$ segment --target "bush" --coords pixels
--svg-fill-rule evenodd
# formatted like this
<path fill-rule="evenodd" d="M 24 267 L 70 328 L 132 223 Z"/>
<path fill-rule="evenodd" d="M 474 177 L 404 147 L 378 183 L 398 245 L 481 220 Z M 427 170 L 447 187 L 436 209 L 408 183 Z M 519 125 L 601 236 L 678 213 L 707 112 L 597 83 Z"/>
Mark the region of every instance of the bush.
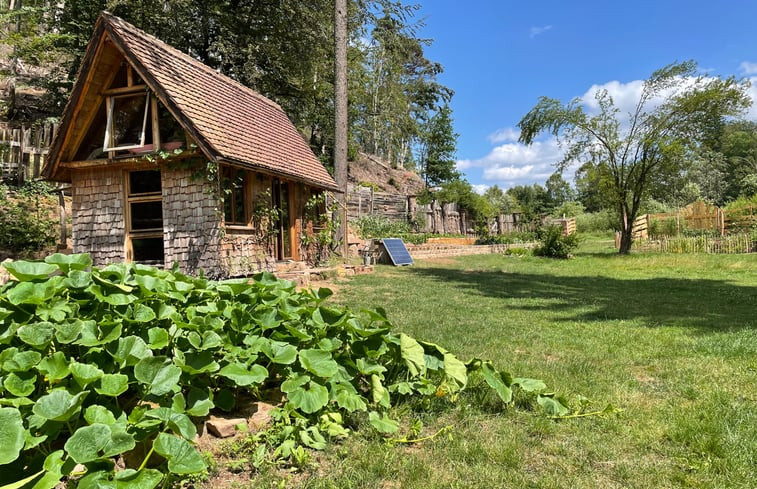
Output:
<path fill-rule="evenodd" d="M 511 233 L 500 235 L 489 235 L 478 238 L 475 244 L 480 245 L 513 244 L 532 242 L 538 238 L 535 232 L 512 232 Z"/>
<path fill-rule="evenodd" d="M 474 378 L 480 387 L 488 385 L 506 408 L 528 393 L 548 415 L 567 415 L 570 410 L 548 392 L 543 382 L 496 370 L 490 362 L 474 359 L 465 363 L 443 348 L 393 331 L 384 310 L 366 311 L 362 316 L 324 303 L 331 293 L 328 289 L 297 291 L 294 284 L 265 273 L 252 278 L 214 282 L 141 265 L 114 264 L 99 270 L 88 255 L 51 255 L 42 262 L 13 262 L 4 266 L 15 279 L 0 288 L 0 374 L 4 378 L 0 422 L 0 487 L 14 486 L 30 474 L 46 472 L 38 487 L 52 488 L 65 477 L 71 487 L 116 487 L 150 489 L 205 470 L 206 463 L 193 445 L 197 424 L 212 412 L 233 411 L 236 403 L 260 399 L 281 399 L 281 407 L 272 410 L 274 424 L 257 441 L 274 463 L 292 458 L 296 450 L 326 448 L 328 440 L 345 438 L 360 421 L 387 435 L 400 428 L 389 416 L 392 406 L 413 398 L 453 402 Z M 112 459 L 127 452 L 134 454 L 118 475 Z M 155 452 L 157 464 L 145 467 Z"/>
<path fill-rule="evenodd" d="M 55 243 L 58 224 L 57 220 L 49 218 L 47 208 L 54 208 L 56 202 L 48 201 L 53 198 L 45 194 L 45 189 L 38 190 L 36 186 L 25 186 L 14 195 L 6 190 L 0 191 L 0 248 L 16 254 L 26 254 L 39 251 Z"/>
<path fill-rule="evenodd" d="M 381 216 L 363 216 L 354 221 L 354 224 L 357 228 L 357 232 L 362 239 L 396 237 L 403 234 L 410 234 L 412 230 L 409 223 L 398 221 L 393 221 Z"/>
<path fill-rule="evenodd" d="M 521 247 L 512 247 L 512 248 L 505 249 L 504 254 L 508 256 L 519 256 L 517 257 L 527 256 L 531 254 L 531 250 Z"/>
<path fill-rule="evenodd" d="M 618 225 L 615 213 L 609 210 L 603 210 L 598 212 L 582 214 L 576 216 L 576 228 L 578 233 L 599 233 L 614 232 Z"/>
<path fill-rule="evenodd" d="M 539 239 L 540 243 L 533 251 L 534 255 L 555 258 L 567 259 L 571 256 L 571 252 L 578 246 L 578 238 L 576 234 L 564 236 L 562 233 L 562 228 L 557 226 L 548 226 L 539 230 Z"/>

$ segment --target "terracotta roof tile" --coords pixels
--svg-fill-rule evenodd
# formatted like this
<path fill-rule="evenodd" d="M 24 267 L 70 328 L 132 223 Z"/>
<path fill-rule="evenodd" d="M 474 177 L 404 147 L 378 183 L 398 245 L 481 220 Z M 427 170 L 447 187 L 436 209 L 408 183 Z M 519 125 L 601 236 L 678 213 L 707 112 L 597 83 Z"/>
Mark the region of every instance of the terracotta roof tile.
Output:
<path fill-rule="evenodd" d="M 321 187 L 336 189 L 336 183 L 313 153 L 301 135 L 278 105 L 247 87 L 218 72 L 117 17 L 103 13 L 104 26 L 116 43 L 137 66 L 148 83 L 153 81 L 159 94 L 166 98 L 165 102 L 182 115 L 204 141 L 206 149 L 214 153 L 216 158 L 252 168 L 267 171 Z"/>

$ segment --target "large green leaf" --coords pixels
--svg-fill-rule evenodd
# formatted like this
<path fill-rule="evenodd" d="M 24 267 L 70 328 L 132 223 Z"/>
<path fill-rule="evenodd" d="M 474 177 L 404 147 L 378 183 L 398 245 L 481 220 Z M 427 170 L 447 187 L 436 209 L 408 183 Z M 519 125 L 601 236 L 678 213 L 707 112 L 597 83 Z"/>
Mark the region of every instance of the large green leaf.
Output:
<path fill-rule="evenodd" d="M 36 366 L 37 370 L 45 376 L 48 381 L 52 382 L 66 378 L 71 372 L 68 360 L 63 352 L 59 351 L 41 360 Z"/>
<path fill-rule="evenodd" d="M 329 397 L 328 391 L 326 387 L 312 380 L 306 375 L 300 375 L 287 379 L 281 386 L 282 391 L 286 393 L 288 398 L 289 404 L 293 407 L 309 414 L 318 411 L 328 403 Z"/>
<path fill-rule="evenodd" d="M 12 462 L 17 459 L 25 443 L 25 432 L 21 414 L 19 410 L 14 408 L 0 408 L 0 466 Z"/>
<path fill-rule="evenodd" d="M 271 340 L 262 344 L 262 351 L 273 363 L 287 365 L 294 363 L 297 358 L 297 349 L 289 343 Z"/>
<path fill-rule="evenodd" d="M 126 469 L 116 473 L 115 477 L 116 489 L 154 489 L 163 480 L 163 475 L 159 470 L 145 468 L 139 471 L 132 469 Z"/>
<path fill-rule="evenodd" d="M 456 383 L 457 387 L 461 389 L 465 387 L 467 383 L 467 368 L 463 362 L 450 353 L 444 353 L 444 369 L 445 375 Z"/>
<path fill-rule="evenodd" d="M 148 387 L 148 392 L 158 396 L 166 394 L 175 390 L 178 386 L 178 382 L 181 375 L 181 369 L 175 365 L 166 356 L 158 356 L 156 357 L 149 357 L 142 360 L 134 366 L 134 375 L 137 380 Z"/>
<path fill-rule="evenodd" d="M 133 319 L 135 322 L 144 323 L 150 322 L 156 319 L 156 315 L 153 309 L 143 304 L 138 303 L 134 305 L 133 314 Z"/>
<path fill-rule="evenodd" d="M 227 365 L 218 372 L 218 375 L 225 377 L 233 381 L 239 386 L 245 386 L 262 383 L 268 376 L 268 372 L 266 368 L 261 365 L 257 364 L 248 369 L 245 365 L 239 362 L 235 362 Z"/>
<path fill-rule="evenodd" d="M 395 433 L 399 429 L 399 424 L 385 415 L 382 415 L 372 410 L 369 414 L 369 421 L 372 426 L 378 431 L 382 433 L 387 434 Z"/>
<path fill-rule="evenodd" d="M 546 388 L 546 384 L 542 380 L 526 378 L 513 378 L 513 385 L 518 385 L 522 389 L 527 392 L 543 392 Z"/>
<path fill-rule="evenodd" d="M 35 351 L 19 351 L 18 348 L 13 347 L 5 349 L 0 355 L 0 359 L 2 360 L 2 370 L 9 372 L 24 372 L 29 370 L 39 363 L 42 357 L 40 353 Z"/>
<path fill-rule="evenodd" d="M 154 451 L 168 460 L 168 469 L 175 474 L 181 475 L 197 473 L 203 471 L 206 467 L 202 458 L 193 445 L 186 440 L 166 433 L 159 433 L 153 444 Z"/>
<path fill-rule="evenodd" d="M 411 376 L 417 376 L 426 373 L 426 367 L 423 347 L 414 339 L 404 334 L 400 334 L 400 343 L 401 355 L 410 372 Z"/>
<path fill-rule="evenodd" d="M 51 280 L 39 283 L 27 282 L 22 282 L 12 287 L 7 291 L 6 296 L 9 302 L 14 305 L 29 304 L 38 305 L 43 304 L 50 300 L 55 295 L 56 289 L 56 283 Z"/>
<path fill-rule="evenodd" d="M 332 385 L 332 399 L 336 401 L 337 405 L 341 408 L 349 412 L 360 411 L 367 411 L 367 406 L 365 398 L 358 394 L 355 388 L 350 384 L 340 384 Z"/>
<path fill-rule="evenodd" d="M 11 394 L 18 397 L 24 397 L 28 396 L 34 392 L 37 378 L 38 377 L 31 372 L 15 372 L 7 375 L 3 381 L 3 387 Z"/>
<path fill-rule="evenodd" d="M 124 374 L 104 374 L 100 379 L 100 387 L 96 387 L 95 390 L 98 394 L 111 397 L 117 397 L 128 390 L 128 385 L 129 377 Z"/>
<path fill-rule="evenodd" d="M 209 412 L 214 406 L 212 398 L 212 392 L 208 389 L 202 389 L 195 387 L 191 387 L 187 396 L 185 409 L 187 414 L 191 416 L 207 416 Z"/>
<path fill-rule="evenodd" d="M 22 282 L 45 279 L 51 274 L 58 271 L 58 267 L 47 263 L 39 262 L 19 261 L 4 263 L 3 265 L 13 277 Z"/>
<path fill-rule="evenodd" d="M 163 407 L 147 411 L 145 414 L 146 417 L 161 420 L 167 428 L 168 428 L 176 434 L 179 435 L 188 440 L 193 440 L 197 433 L 195 426 L 189 417 L 185 414 L 176 412 L 169 408 Z"/>
<path fill-rule="evenodd" d="M 133 366 L 143 359 L 152 356 L 152 352 L 142 338 L 133 335 L 119 338 L 117 343 L 111 343 L 108 348 L 108 351 L 119 365 L 121 369 L 129 366 Z"/>
<path fill-rule="evenodd" d="M 81 387 L 85 387 L 89 384 L 101 379 L 105 373 L 94 365 L 81 363 L 73 361 L 70 366 L 71 373 L 74 379 Z"/>
<path fill-rule="evenodd" d="M 552 397 L 542 396 L 537 396 L 537 403 L 543 408 L 547 415 L 559 417 L 560 416 L 564 416 L 570 413 L 570 410 L 558 400 Z"/>
<path fill-rule="evenodd" d="M 69 420 L 80 408 L 89 391 L 83 391 L 75 395 L 70 394 L 66 389 L 60 388 L 51 391 L 38 399 L 33 408 L 34 414 L 48 420 L 65 422 Z"/>
<path fill-rule="evenodd" d="M 24 325 L 17 330 L 18 338 L 25 343 L 37 349 L 44 349 L 51 341 L 54 335 L 55 330 L 52 324 L 48 322 L 38 322 Z"/>
<path fill-rule="evenodd" d="M 111 457 L 135 448 L 135 441 L 133 435 L 121 430 L 113 430 L 110 426 L 100 423 L 96 423 L 88 426 L 80 427 L 67 441 L 64 446 L 67 453 L 78 463 L 87 463 L 98 459 Z"/>
<path fill-rule="evenodd" d="M 492 367 L 490 363 L 486 362 L 481 365 L 481 371 L 485 381 L 497 394 L 503 402 L 508 403 L 512 402 L 512 391 L 511 386 L 512 381 L 508 382 L 508 379 Z"/>
<path fill-rule="evenodd" d="M 330 352 L 319 349 L 307 349 L 299 352 L 300 363 L 306 370 L 319 377 L 328 378 L 336 374 L 338 369 L 338 364 L 332 357 Z"/>
<path fill-rule="evenodd" d="M 69 255 L 58 253 L 50 255 L 44 259 L 45 263 L 54 265 L 58 268 L 65 274 L 69 273 L 70 270 L 75 270 L 82 271 L 87 269 L 92 266 L 92 257 L 88 254 L 73 254 Z"/>

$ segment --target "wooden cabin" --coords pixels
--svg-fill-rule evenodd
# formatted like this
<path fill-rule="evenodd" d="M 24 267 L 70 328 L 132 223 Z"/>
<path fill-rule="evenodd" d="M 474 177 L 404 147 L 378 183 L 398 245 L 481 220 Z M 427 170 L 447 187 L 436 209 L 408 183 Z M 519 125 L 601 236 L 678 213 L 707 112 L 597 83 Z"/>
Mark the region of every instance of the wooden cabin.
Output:
<path fill-rule="evenodd" d="M 278 104 L 116 17 L 104 12 L 98 19 L 42 174 L 50 180 L 72 184 L 73 252 L 90 252 L 97 266 L 119 261 L 138 262 L 170 267 L 177 262 L 181 271 L 219 277 L 243 275 L 275 266 L 276 261 L 306 259 L 301 237 L 307 228 L 305 203 L 314 195 L 338 187 Z"/>

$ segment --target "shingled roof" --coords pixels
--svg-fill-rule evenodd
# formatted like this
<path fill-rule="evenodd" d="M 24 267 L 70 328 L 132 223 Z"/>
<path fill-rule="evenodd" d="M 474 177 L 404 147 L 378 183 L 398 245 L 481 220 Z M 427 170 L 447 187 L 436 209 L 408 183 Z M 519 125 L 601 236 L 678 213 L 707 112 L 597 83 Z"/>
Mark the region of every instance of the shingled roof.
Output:
<path fill-rule="evenodd" d="M 88 71 L 97 64 L 97 46 L 106 35 L 131 64 L 150 89 L 175 116 L 181 125 L 191 134 L 207 157 L 216 162 L 224 162 L 329 189 L 337 189 L 336 183 L 309 147 L 280 106 L 249 88 L 218 72 L 119 18 L 104 12 L 98 19 L 93 36 L 84 59 L 44 172 L 48 178 L 59 179 L 64 173 L 60 171 L 59 165 L 66 135 L 77 112 L 77 99 L 87 94 L 84 86 Z"/>

